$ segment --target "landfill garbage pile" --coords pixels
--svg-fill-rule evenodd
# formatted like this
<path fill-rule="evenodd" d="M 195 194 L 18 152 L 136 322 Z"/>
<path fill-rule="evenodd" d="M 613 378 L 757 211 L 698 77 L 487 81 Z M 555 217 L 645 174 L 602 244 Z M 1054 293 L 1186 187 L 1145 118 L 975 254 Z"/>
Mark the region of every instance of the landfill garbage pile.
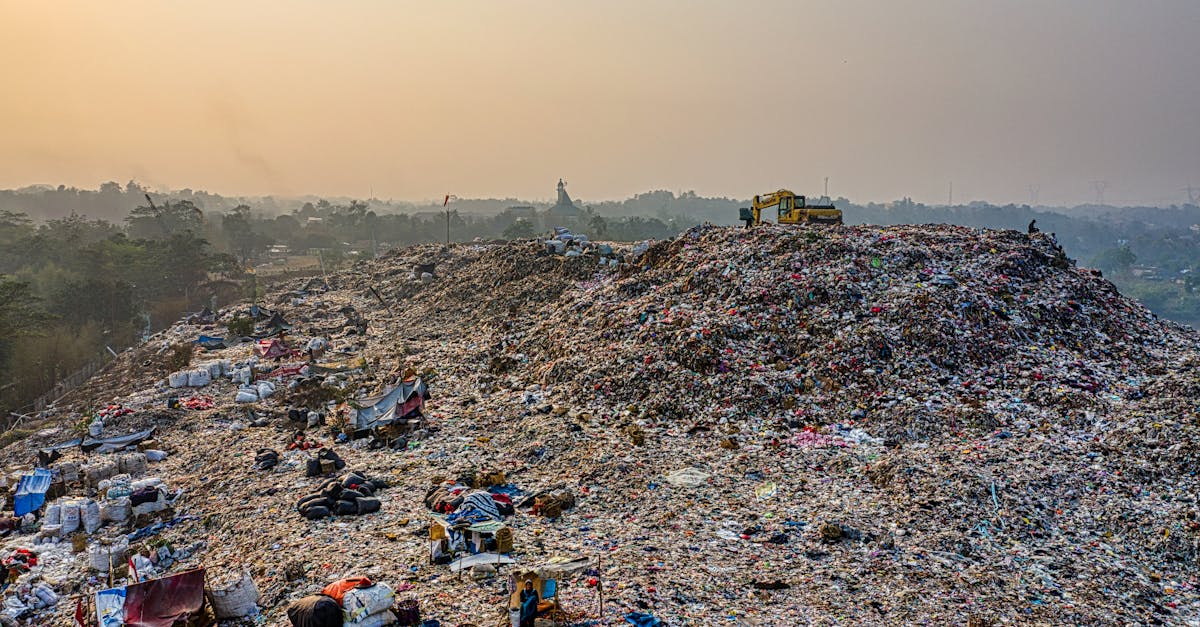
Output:
<path fill-rule="evenodd" d="M 40 561 L 18 584 L 23 591 L 48 581 L 60 600 L 101 585 L 86 555 L 115 546 L 141 555 L 147 542 L 176 548 L 162 573 L 203 566 L 214 572 L 250 573 L 265 624 L 286 624 L 288 608 L 331 581 L 358 576 L 392 583 L 397 603 L 444 624 L 499 624 L 509 618 L 508 574 L 554 558 L 586 558 L 592 565 L 558 582 L 553 612 L 562 623 L 687 625 L 906 624 L 1195 624 L 1200 618 L 1196 553 L 1200 552 L 1200 339 L 1194 331 L 1159 320 L 1092 270 L 1077 268 L 1046 235 L 939 226 L 696 228 L 668 241 L 610 252 L 548 253 L 544 242 L 413 247 L 358 264 L 325 280 L 282 283 L 262 301 L 279 319 L 255 327 L 256 336 L 289 326 L 272 359 L 224 331 L 250 305 L 241 304 L 176 325 L 126 353 L 58 404 L 46 428 L 2 451 L 15 464 L 76 436 L 72 425 L 93 424 L 100 447 L 59 448 L 51 467 L 85 469 L 50 504 L 125 499 L 120 462 L 133 446 L 158 453 L 137 470 L 171 486 L 169 508 L 121 523 L 104 517 L 79 556 L 39 532 L 44 517 L 0 539 L 4 553 L 36 547 Z M 505 560 L 475 560 L 469 577 L 430 560 L 431 495 L 440 486 L 476 486 L 502 482 L 514 505 Z M 418 371 L 430 392 L 421 422 L 408 432 L 356 439 L 337 414 L 346 399 L 377 398 L 408 371 Z M 73 601 L 31 609 L 36 624 L 69 625 Z M 363 480 L 355 481 L 317 450 L 330 450 Z M 326 449 L 294 446 L 299 431 Z"/>

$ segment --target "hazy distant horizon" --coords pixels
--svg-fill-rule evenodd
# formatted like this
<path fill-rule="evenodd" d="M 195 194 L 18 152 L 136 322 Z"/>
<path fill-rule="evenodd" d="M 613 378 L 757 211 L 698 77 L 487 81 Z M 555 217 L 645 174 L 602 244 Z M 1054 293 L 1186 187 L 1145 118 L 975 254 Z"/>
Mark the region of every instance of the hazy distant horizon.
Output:
<path fill-rule="evenodd" d="M 405 3 L 365 0 L 350 5 L 300 1 L 173 3 L 132 0 L 120 3 L 6 2 L 0 37 L 8 96 L 0 103 L 0 188 L 16 188 L 40 182 L 90 188 L 108 180 L 240 196 L 301 196 L 433 200 L 447 193 L 470 198 L 550 199 L 559 176 L 583 202 L 615 201 L 654 188 L 741 199 L 781 187 L 816 196 L 829 176 L 829 193 L 864 203 L 908 198 L 931 205 L 953 201 L 1073 206 L 1095 202 L 1100 181 L 1105 205 L 1169 205 L 1187 202 L 1186 185 L 1200 186 L 1200 80 L 1200 3 L 1181 1 L 1060 0 L 1052 3 L 864 2 L 617 0 L 602 3 L 512 2 Z"/>
<path fill-rule="evenodd" d="M 279 194 L 245 195 L 228 194 L 218 190 L 183 187 L 175 189 L 154 188 L 139 181 L 131 181 L 143 187 L 146 193 L 164 198 L 206 194 L 220 198 L 228 203 L 243 201 L 253 204 L 273 201 L 287 205 L 324 200 L 334 203 L 351 201 L 380 203 L 384 205 L 411 205 L 415 207 L 443 206 L 443 197 L 431 198 L 385 198 L 362 196 L 306 194 L 287 195 Z M 1009 206 L 1026 207 L 1036 210 L 1077 209 L 1100 206 L 1091 201 L 1072 204 L 1049 204 L 1042 202 L 1032 205 L 1028 202 L 997 202 L 986 199 L 954 199 L 954 206 L 966 206 L 977 203 L 997 207 Z M 457 197 L 450 201 L 450 209 L 464 208 L 464 202 L 476 207 L 480 203 L 532 203 L 551 206 L 556 200 L 552 197 Z M 673 193 L 678 200 L 692 189 L 666 190 L 660 188 L 634 191 L 620 197 L 608 198 L 572 199 L 576 204 L 585 206 L 604 203 L 620 203 L 634 199 L 639 195 L 665 191 Z M 44 190 L 57 190 L 60 186 L 87 192 L 98 192 L 99 185 L 75 187 L 64 184 L 35 183 L 14 188 L 0 188 L 0 193 L 37 193 Z M 889 199 L 859 199 L 831 193 L 832 200 L 846 202 L 860 207 L 890 205 L 906 199 L 902 197 Z M 1163 208 L 1197 206 L 1185 199 L 1181 202 L 1161 204 L 1133 204 L 1121 205 L 1106 203 L 1102 206 L 1109 209 Z M 697 194 L 699 198 L 707 200 L 725 200 L 747 203 L 750 198 L 731 195 L 706 196 Z M 925 202 L 910 198 L 912 202 L 934 208 L 947 206 L 946 200 Z M 792 189 L 796 193 L 819 199 L 822 195 L 819 190 Z M 126 184 L 117 182 L 123 190 Z M 757 192 L 762 194 L 775 189 Z M 142 192 L 136 193 L 139 199 Z M 37 219 L 41 216 L 30 216 Z"/>

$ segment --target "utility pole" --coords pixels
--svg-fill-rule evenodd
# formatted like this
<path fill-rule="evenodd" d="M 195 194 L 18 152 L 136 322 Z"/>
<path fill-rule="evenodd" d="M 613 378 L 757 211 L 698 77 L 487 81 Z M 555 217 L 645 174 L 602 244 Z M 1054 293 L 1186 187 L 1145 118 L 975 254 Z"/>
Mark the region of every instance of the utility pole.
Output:
<path fill-rule="evenodd" d="M 825 176 L 824 179 L 824 196 L 829 199 L 828 186 L 829 177 Z"/>
<path fill-rule="evenodd" d="M 953 206 L 953 182 L 950 180 L 949 185 L 948 206 Z"/>
<path fill-rule="evenodd" d="M 457 197 L 451 194 L 446 194 L 444 198 L 444 207 L 446 210 L 446 249 L 449 250 L 450 242 L 450 211 L 448 204 L 451 199 L 457 199 Z"/>

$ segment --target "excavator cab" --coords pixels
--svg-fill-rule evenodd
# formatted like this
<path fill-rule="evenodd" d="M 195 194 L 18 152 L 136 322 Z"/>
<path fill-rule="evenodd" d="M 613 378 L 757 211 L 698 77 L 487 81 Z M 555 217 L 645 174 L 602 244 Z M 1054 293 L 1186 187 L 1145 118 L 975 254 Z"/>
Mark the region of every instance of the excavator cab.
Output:
<path fill-rule="evenodd" d="M 805 196 L 798 196 L 786 197 L 780 197 L 778 208 L 778 223 L 786 223 L 792 221 L 794 209 L 803 209 L 805 206 Z"/>

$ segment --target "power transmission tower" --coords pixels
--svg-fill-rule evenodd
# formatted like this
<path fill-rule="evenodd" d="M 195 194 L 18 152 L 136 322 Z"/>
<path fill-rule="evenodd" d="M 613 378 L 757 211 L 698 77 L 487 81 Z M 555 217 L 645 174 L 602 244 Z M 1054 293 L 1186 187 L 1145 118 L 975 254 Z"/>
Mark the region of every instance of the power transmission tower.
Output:
<path fill-rule="evenodd" d="M 1040 184 L 1033 184 L 1029 186 L 1030 202 L 1030 206 L 1035 206 L 1038 204 L 1040 191 Z"/>
<path fill-rule="evenodd" d="M 1092 181 L 1096 194 L 1096 204 L 1100 205 L 1104 205 L 1104 194 L 1109 182 L 1105 180 Z"/>

